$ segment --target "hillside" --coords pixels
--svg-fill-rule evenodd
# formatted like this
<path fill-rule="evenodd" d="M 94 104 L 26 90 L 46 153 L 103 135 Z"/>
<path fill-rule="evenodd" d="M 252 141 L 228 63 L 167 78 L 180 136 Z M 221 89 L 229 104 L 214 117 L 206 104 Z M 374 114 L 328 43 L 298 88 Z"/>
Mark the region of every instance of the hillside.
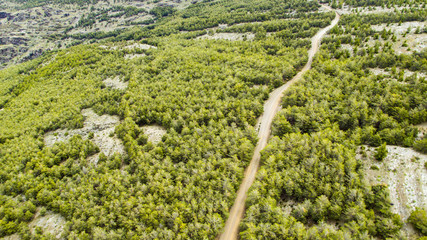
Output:
<path fill-rule="evenodd" d="M 240 239 L 370 239 L 401 238 L 416 239 L 422 236 L 423 218 L 409 217 L 417 206 L 420 210 L 427 205 L 427 190 L 421 181 L 427 176 L 424 125 L 427 120 L 427 94 L 426 5 L 421 1 L 334 1 L 329 3 L 300 0 L 142 1 L 2 1 L 0 18 L 2 32 L 0 50 L 4 68 L 0 74 L 0 236 L 9 239 L 217 239 L 223 232 L 227 219 L 234 216 L 231 210 L 254 153 L 262 131 L 270 132 L 262 117 L 273 113 L 264 107 L 273 91 L 287 83 L 286 93 L 277 95 L 281 107 L 271 125 L 271 138 L 267 136 L 260 157 L 261 165 L 247 194 L 244 214 L 237 233 Z M 311 39 L 322 30 L 320 50 L 313 56 Z M 417 178 L 406 178 L 392 172 L 415 170 Z M 386 144 L 389 154 L 383 161 L 374 159 Z M 338 25 L 325 32 L 336 16 L 340 15 Z M 409 188 L 414 185 L 423 193 L 414 197 Z M 410 161 L 410 166 L 398 168 L 395 162 Z M 390 176 L 378 179 L 377 174 Z"/>
<path fill-rule="evenodd" d="M 93 1 L 18 1 L 1 0 L 0 5 L 0 27 L 2 34 L 0 38 L 0 69 L 14 64 L 24 62 L 36 58 L 46 51 L 61 49 L 84 43 L 94 43 L 91 35 L 109 32 L 115 35 L 124 30 L 136 26 L 152 25 L 157 21 L 171 12 L 187 7 L 198 2 L 197 0 L 169 1 Z"/>

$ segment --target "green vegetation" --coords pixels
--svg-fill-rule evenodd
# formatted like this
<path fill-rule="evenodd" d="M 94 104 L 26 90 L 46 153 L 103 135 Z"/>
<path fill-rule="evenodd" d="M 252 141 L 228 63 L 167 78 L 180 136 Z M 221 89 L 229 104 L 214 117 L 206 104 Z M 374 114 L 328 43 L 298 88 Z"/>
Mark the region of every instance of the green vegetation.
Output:
<path fill-rule="evenodd" d="M 123 16 L 129 17 L 132 16 L 147 12 L 145 9 L 133 7 L 114 6 L 109 8 L 100 10 L 101 11 L 96 11 L 92 10 L 91 13 L 86 16 L 83 15 L 80 19 L 76 26 L 77 27 L 92 27 L 95 23 L 97 21 L 101 22 L 106 21 L 110 21 L 110 20 L 115 18 L 119 18 Z M 73 27 L 71 25 L 67 30 L 66 32 L 70 31 Z"/>
<path fill-rule="evenodd" d="M 311 17 L 305 13 L 315 11 L 320 7 L 318 3 L 314 1 L 293 0 L 291 1 L 268 0 L 256 1 L 231 0 L 217 2 L 205 1 L 200 3 L 191 5 L 182 11 L 176 12 L 172 9 L 168 7 L 156 7 L 149 12 L 160 19 L 154 24 L 142 27 L 136 27 L 128 30 L 120 31 L 91 33 L 85 34 L 78 34 L 69 36 L 78 39 L 89 39 L 94 38 L 99 39 L 112 37 L 116 40 L 140 40 L 143 38 L 167 36 L 185 31 L 203 31 L 209 28 L 216 27 L 220 24 L 226 24 L 231 25 L 240 23 L 259 22 L 278 19 L 299 18 L 303 19 L 307 17 L 305 21 L 307 26 Z M 333 14 L 329 13 L 313 14 L 319 18 L 323 19 L 322 23 L 327 25 L 327 20 L 325 21 L 324 16 L 328 16 L 328 18 L 332 19 Z M 296 16 L 292 11 L 297 10 Z"/>
<path fill-rule="evenodd" d="M 33 216 L 36 211 L 36 206 L 30 201 L 26 201 L 21 197 L 14 199 L 10 198 L 6 196 L 0 195 L 0 236 L 9 235 L 17 231 L 20 226 L 25 226 L 25 224 L 20 224 L 22 223 L 31 221 Z"/>
<path fill-rule="evenodd" d="M 370 24 L 395 22 L 403 17 L 405 21 L 419 20 L 426 10 L 419 10 L 406 13 L 386 14 L 353 15 L 343 16 L 340 25 L 331 30 L 331 35 L 322 41 L 322 49 L 315 58 L 313 69 L 304 76 L 304 80 L 292 87 L 283 98 L 281 110 L 273 123 L 273 137 L 268 145 L 262 152 L 261 159 L 263 163 L 257 175 L 257 179 L 248 193 L 247 208 L 241 227 L 240 237 L 244 239 L 342 239 L 397 238 L 403 223 L 398 215 L 391 212 L 391 204 L 386 185 L 368 185 L 363 178 L 362 160 L 356 159 L 356 147 L 363 144 L 378 147 L 376 159 L 383 159 L 386 154 L 386 144 L 406 146 L 413 146 L 418 130 L 412 125 L 427 121 L 427 82 L 425 78 L 414 76 L 404 78 L 403 69 L 422 72 L 427 70 L 426 51 L 405 55 L 396 55 L 387 41 L 393 33 L 385 31 L 379 33 L 372 30 Z M 391 75 L 373 75 L 368 68 L 392 68 Z M 368 40 L 374 38 L 378 34 L 377 40 L 371 45 L 366 44 Z M 353 51 L 342 48 L 344 42 L 352 47 Z"/>
<path fill-rule="evenodd" d="M 357 7 L 375 6 L 390 7 L 388 8 L 395 6 L 401 6 L 417 4 L 425 4 L 425 2 L 421 0 L 351 0 L 337 1 L 333 0 L 332 2 L 334 2 L 338 6 L 337 2 L 344 2 L 349 5 Z"/>
<path fill-rule="evenodd" d="M 379 161 L 385 160 L 384 159 L 387 155 L 388 152 L 386 148 L 386 144 L 384 143 L 379 147 L 378 147 L 374 155 L 375 159 Z"/>
<path fill-rule="evenodd" d="M 262 105 L 272 87 L 279 86 L 294 76 L 307 60 L 307 47 L 291 47 L 279 37 L 258 38 L 254 41 L 194 40 L 192 32 L 144 39 L 142 43 L 155 45 L 158 49 L 108 50 L 92 45 L 76 46 L 66 50 L 47 53 L 42 58 L 18 67 L 3 70 L 0 75 L 2 86 L 0 121 L 0 193 L 15 198 L 21 196 L 38 207 L 61 214 L 67 221 L 64 231 L 64 238 L 96 239 L 107 238 L 212 239 L 220 233 L 257 140 L 254 126 L 263 109 Z M 81 128 L 84 120 L 80 110 L 91 107 L 99 114 L 105 113 L 119 115 L 122 121 L 115 131 L 115 136 L 122 140 L 127 154 L 107 157 L 101 152 L 97 166 L 89 162 L 88 157 L 99 152 L 99 148 L 89 140 L 76 135 L 66 142 L 57 143 L 52 147 L 46 147 L 43 141 L 45 133 L 60 128 Z M 141 127 L 150 124 L 157 124 L 167 128 L 167 133 L 157 145 L 149 142 Z M 3 236 L 16 232 L 22 236 L 29 235 L 27 225 L 11 218 L 3 218 L 2 225 L 15 224 Z M 130 84 L 126 90 L 105 89 L 104 78 L 119 76 Z M 126 60 L 125 54 L 145 53 L 145 57 Z M 128 43 L 116 42 L 120 46 Z M 305 37 L 312 37 L 313 31 Z M 38 231 L 34 234 L 48 234 Z M 316 15 L 316 19 L 326 15 Z"/>
<path fill-rule="evenodd" d="M 427 137 L 424 138 L 424 139 L 417 141 L 414 143 L 414 149 L 422 153 L 427 153 Z"/>
<path fill-rule="evenodd" d="M 427 236 L 427 213 L 425 209 L 417 208 L 411 213 L 411 214 L 408 220 L 412 225 L 424 235 Z"/>
<path fill-rule="evenodd" d="M 76 4 L 82 6 L 87 6 L 92 4 L 96 4 L 99 0 L 11 0 L 14 2 L 22 4 L 22 7 L 25 8 L 29 8 L 33 7 L 42 6 L 49 4 Z"/>
<path fill-rule="evenodd" d="M 41 58 L 0 71 L 0 238 L 17 232 L 23 239 L 52 238 L 40 228 L 31 233 L 28 225 L 37 211 L 58 213 L 67 220 L 62 237 L 66 239 L 214 239 L 221 231 L 257 141 L 255 125 L 270 91 L 292 78 L 306 64 L 310 37 L 330 23 L 335 14 L 328 12 L 318 12 L 319 4 L 314 1 L 225 0 L 221 1 L 204 1 L 179 11 L 170 7 L 158 6 L 149 11 L 155 18 L 131 29 L 75 35 L 54 35 L 52 39 L 72 37 L 79 41 L 101 39 L 106 46 L 115 45 L 115 49 L 93 44 L 75 46 L 64 50 L 47 52 Z M 363 178 L 362 161 L 355 158 L 357 146 L 364 144 L 379 148 L 376 158 L 383 159 L 386 154 L 386 144 L 401 145 L 425 151 L 425 140 L 415 141 L 418 131 L 412 125 L 427 121 L 427 81 L 417 76 L 404 77 L 404 70 L 419 72 L 427 71 L 427 50 L 409 55 L 396 55 L 390 44 L 396 36 L 390 31 L 377 32 L 371 29 L 372 24 L 424 20 L 426 9 L 386 14 L 356 15 L 343 16 L 341 26 L 334 28 L 329 36 L 322 41 L 322 47 L 305 79 L 290 90 L 283 99 L 282 108 L 273 124 L 273 138 L 262 154 L 263 165 L 248 195 L 247 209 L 240 233 L 241 239 L 346 239 L 392 238 L 398 236 L 403 223 L 398 215 L 392 213 L 388 190 L 386 185 L 367 185 Z M 88 140 L 79 135 L 48 148 L 44 142 L 44 135 L 52 130 L 82 128 L 85 119 L 80 111 L 90 107 L 99 114 L 119 115 L 121 121 L 111 136 L 119 138 L 125 147 L 126 154 L 107 157 L 92 141 L 95 133 L 88 133 Z M 95 21 L 109 21 L 112 17 L 132 16 L 146 11 L 138 8 L 113 7 L 104 11 L 94 12 L 80 19 L 78 27 L 91 27 Z M 254 41 L 199 40 L 195 37 L 214 32 L 255 33 Z M 151 143 L 141 127 L 152 124 L 160 125 L 168 131 L 158 144 Z M 126 90 L 107 88 L 103 80 L 117 76 L 129 83 Z M 373 75 L 368 68 L 392 69 L 390 75 Z M 417 228 L 422 229 L 422 214 L 416 212 L 411 220 Z M 136 42 L 156 46 L 148 49 L 125 49 Z M 96 164 L 87 160 L 98 153 L 100 158 Z M 46 1 L 27 1 L 31 5 L 43 5 Z M 343 49 L 341 44 L 349 44 L 354 51 Z M 70 1 L 62 3 L 94 3 L 83 1 Z M 227 23 L 224 29 L 211 29 Z M 129 54 L 142 54 L 130 59 Z"/>

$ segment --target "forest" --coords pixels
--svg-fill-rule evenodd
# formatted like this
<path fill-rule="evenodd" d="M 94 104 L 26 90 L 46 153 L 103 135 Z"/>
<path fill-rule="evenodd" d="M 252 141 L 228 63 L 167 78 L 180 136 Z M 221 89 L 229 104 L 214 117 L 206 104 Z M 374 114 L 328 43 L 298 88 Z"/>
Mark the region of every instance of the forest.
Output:
<path fill-rule="evenodd" d="M 110 32 L 101 32 L 82 34 L 75 34 L 68 36 L 77 39 L 103 39 L 108 38 L 113 41 L 130 40 L 140 40 L 144 38 L 161 37 L 173 34 L 178 34 L 184 31 L 203 31 L 209 28 L 217 27 L 220 24 L 232 24 L 256 22 L 261 22 L 278 19 L 298 18 L 302 18 L 307 26 L 311 17 L 319 17 L 329 13 L 307 15 L 306 13 L 314 13 L 319 7 L 319 3 L 312 1 L 295 0 L 291 1 L 265 0 L 255 2 L 239 0 L 215 2 L 205 1 L 191 5 L 187 8 L 181 11 L 175 13 L 167 7 L 159 7 L 151 10 L 150 13 L 157 17 L 157 22 L 148 26 L 140 26 L 127 30 L 121 30 Z M 328 15 L 333 19 L 333 14 Z M 295 9 L 298 14 L 294 14 Z M 323 24 L 328 23 L 323 20 Z"/>
<path fill-rule="evenodd" d="M 423 21 L 426 12 L 422 9 L 406 13 L 358 15 L 343 15 L 338 26 L 331 30 L 330 36 L 324 39 L 322 49 L 315 58 L 313 69 L 298 83 L 287 92 L 282 101 L 282 109 L 275 118 L 272 130 L 274 136 L 262 153 L 263 164 L 257 175 L 257 179 L 248 194 L 245 218 L 241 224 L 240 235 L 241 239 L 343 239 L 347 238 L 366 239 L 373 237 L 381 239 L 398 239 L 405 238 L 401 230 L 403 223 L 399 215 L 392 213 L 388 189 L 386 185 L 370 185 L 365 181 L 362 167 L 365 162 L 355 158 L 357 146 L 364 145 L 378 147 L 385 144 L 412 147 L 421 152 L 426 152 L 426 139 L 417 140 L 418 129 L 413 126 L 427 121 L 427 82 L 425 78 L 414 75 L 407 77 L 403 76 L 404 71 L 413 71 L 423 73 L 427 71 L 427 51 L 415 52 L 411 55 L 397 54 L 387 40 L 391 41 L 394 33 L 387 31 L 377 32 L 371 29 L 371 25 L 383 23 L 387 24 L 402 21 Z M 411 214 L 409 221 L 425 236 L 426 209 L 418 209 Z M 376 75 L 371 72 L 371 68 L 385 68 L 392 69 L 392 76 Z M 353 52 L 340 48 L 343 43 L 353 46 Z M 374 44 L 366 44 L 370 39 L 374 39 Z M 383 159 L 384 155 L 378 155 L 378 161 Z"/>
<path fill-rule="evenodd" d="M 0 134 L 0 190 L 3 196 L 0 211 L 0 236 L 17 233 L 24 239 L 50 234 L 41 231 L 31 232 L 27 226 L 40 207 L 59 214 L 67 220 L 63 234 L 63 238 L 96 239 L 100 238 L 153 239 L 197 239 L 212 238 L 220 232 L 256 142 L 255 124 L 269 91 L 291 78 L 307 61 L 307 47 L 290 48 L 279 38 L 260 37 L 255 41 L 198 40 L 186 37 L 187 33 L 147 39 L 143 41 L 157 47 L 146 50 L 108 50 L 96 44 L 75 46 L 65 50 L 53 51 L 35 60 L 3 70 L 0 76 L 1 89 Z M 96 166 L 86 159 L 100 150 L 89 140 L 76 135 L 68 141 L 56 143 L 52 148 L 44 145 L 44 134 L 59 128 L 72 129 L 83 127 L 84 118 L 80 111 L 91 107 L 99 114 L 119 115 L 123 122 L 116 127 L 115 136 L 122 140 L 127 154 L 101 158 Z M 168 130 L 159 145 L 149 142 L 141 127 L 156 123 Z M 117 90 L 104 87 L 103 79 L 120 76 L 130 84 L 126 90 Z M 146 57 L 127 60 L 125 54 L 144 53 Z"/>
<path fill-rule="evenodd" d="M 66 36 L 80 40 L 92 39 L 93 43 L 76 45 L 65 49 L 48 51 L 39 58 L 0 70 L 0 237 L 16 234 L 22 239 L 51 239 L 57 237 L 41 228 L 32 231 L 29 224 L 40 214 L 60 214 L 66 222 L 60 237 L 64 239 L 215 239 L 221 232 L 257 142 L 257 119 L 263 114 L 263 104 L 272 90 L 293 78 L 307 61 L 311 37 L 330 23 L 335 16 L 333 12 L 318 11 L 320 6 L 317 2 L 298 0 L 286 1 L 225 0 L 199 2 L 181 11 L 161 6 L 148 11 L 157 18 L 147 26 L 136 24 L 131 29 Z M 310 71 L 286 93 L 282 100 L 282 108 L 273 123 L 271 140 L 262 153 L 262 165 L 248 195 L 245 214 L 239 233 L 241 239 L 381 239 L 402 237 L 401 229 L 404 223 L 399 215 L 392 212 L 388 186 L 366 184 L 361 166 L 365 163 L 355 157 L 358 145 L 377 147 L 385 144 L 412 147 L 420 152 L 427 152 L 427 138 L 418 139 L 415 124 L 427 122 L 427 80 L 420 76 L 405 77 L 403 71 L 427 73 L 427 50 L 409 55 L 397 54 L 385 40 L 392 42 L 394 32 L 372 30 L 371 25 L 425 20 L 425 7 L 392 14 L 345 15 L 325 39 Z M 45 141 L 46 134 L 59 129 L 70 130 L 83 128 L 85 121 L 82 110 L 91 108 L 99 115 L 106 114 L 120 116 L 120 122 L 111 137 L 120 139 L 124 146 L 126 154 L 101 155 L 96 165 L 88 159 L 101 151 L 89 137 L 77 135 L 48 147 Z M 254 39 L 238 41 L 200 39 L 196 37 L 217 33 L 254 34 Z M 421 235 L 426 233 L 426 209 L 415 209 L 408 220 Z M 143 127 L 152 125 L 160 126 L 167 131 L 158 144 L 149 141 Z M 105 79 L 116 77 L 128 84 L 126 89 L 116 89 L 106 86 Z M 115 7 L 109 10 L 118 14 L 138 14 L 141 9 Z M 94 19 L 106 17 L 105 13 L 82 17 L 79 24 L 90 26 Z M 369 68 L 392 68 L 392 76 L 373 75 Z M 368 1 L 340 1 L 355 6 L 376 5 Z M 153 46 L 145 49 L 125 48 L 135 43 Z M 409 4 L 413 1 L 384 1 L 384 4 Z M 353 51 L 342 49 L 343 44 L 352 45 Z M 46 1 L 31 1 L 27 4 L 41 4 Z"/>

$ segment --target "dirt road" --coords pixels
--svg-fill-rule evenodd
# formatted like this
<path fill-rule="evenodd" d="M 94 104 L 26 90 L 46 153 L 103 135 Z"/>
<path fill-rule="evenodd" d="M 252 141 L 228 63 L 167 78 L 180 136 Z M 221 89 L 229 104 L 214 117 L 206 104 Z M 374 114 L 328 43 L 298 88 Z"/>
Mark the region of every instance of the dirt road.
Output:
<path fill-rule="evenodd" d="M 245 207 L 246 193 L 254 181 L 260 162 L 260 151 L 266 147 L 270 134 L 272 122 L 280 106 L 281 99 L 283 92 L 289 88 L 292 84 L 301 79 L 302 75 L 311 68 L 314 55 L 318 51 L 322 37 L 332 28 L 338 23 L 340 17 L 336 12 L 336 17 L 329 26 L 319 31 L 312 39 L 312 46 L 309 52 L 309 60 L 303 68 L 294 78 L 272 92 L 269 98 L 264 105 L 264 113 L 261 119 L 261 123 L 258 134 L 259 140 L 255 149 L 253 157 L 248 167 L 245 172 L 245 176 L 237 194 L 234 204 L 231 209 L 229 217 L 225 225 L 223 232 L 220 237 L 220 240 L 232 240 L 237 239 L 239 225 L 243 216 Z M 322 7 L 332 10 L 329 6 L 323 6 Z"/>

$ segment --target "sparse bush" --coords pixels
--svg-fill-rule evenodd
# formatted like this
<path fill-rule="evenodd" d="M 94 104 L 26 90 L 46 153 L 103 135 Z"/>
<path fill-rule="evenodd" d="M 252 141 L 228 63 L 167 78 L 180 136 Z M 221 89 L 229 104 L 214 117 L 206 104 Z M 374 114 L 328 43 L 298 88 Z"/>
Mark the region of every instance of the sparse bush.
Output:
<path fill-rule="evenodd" d="M 427 138 L 425 138 L 421 140 L 415 142 L 413 147 L 414 147 L 415 150 L 422 153 L 427 153 Z"/>
<path fill-rule="evenodd" d="M 379 167 L 375 165 L 373 165 L 369 168 L 372 170 L 379 170 Z"/>
<path fill-rule="evenodd" d="M 376 160 L 380 161 L 384 160 L 384 159 L 387 155 L 388 152 L 386 147 L 386 143 L 384 143 L 379 147 L 377 148 L 375 153 L 374 156 Z"/>
<path fill-rule="evenodd" d="M 412 225 L 424 235 L 427 236 L 427 213 L 425 209 L 420 208 L 416 208 L 411 214 L 408 220 Z"/>
<path fill-rule="evenodd" d="M 45 207 L 42 207 L 40 210 L 40 216 L 45 216 L 47 212 L 47 211 Z"/>

